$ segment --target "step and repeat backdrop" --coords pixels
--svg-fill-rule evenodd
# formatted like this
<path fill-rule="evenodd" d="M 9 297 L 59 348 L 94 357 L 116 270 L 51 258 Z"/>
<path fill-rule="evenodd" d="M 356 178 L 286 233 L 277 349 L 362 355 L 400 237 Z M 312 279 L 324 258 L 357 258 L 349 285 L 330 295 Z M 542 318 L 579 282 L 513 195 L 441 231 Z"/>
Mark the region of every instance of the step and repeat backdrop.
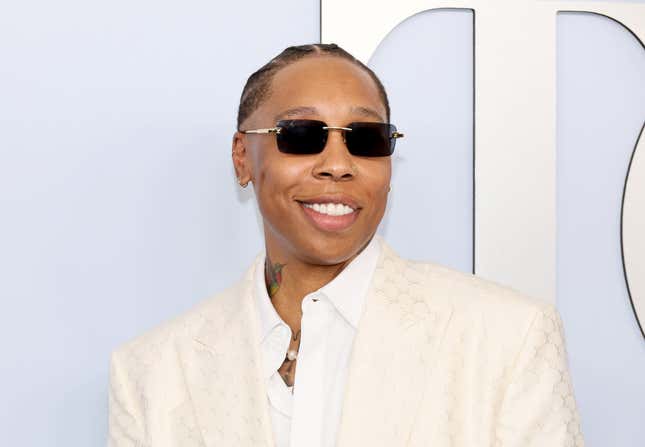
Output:
<path fill-rule="evenodd" d="M 132 1 L 95 4 L 73 0 L 31 0 L 4 5 L 0 14 L 0 292 L 5 317 L 0 328 L 0 383 L 5 402 L 0 413 L 0 430 L 6 445 L 83 447 L 106 444 L 108 355 L 119 344 L 163 322 L 234 282 L 262 247 L 261 221 L 251 189 L 237 186 L 230 156 L 239 96 L 247 77 L 288 45 L 336 42 L 370 65 L 382 79 L 390 97 L 393 121 L 405 134 L 393 158 L 393 179 L 388 210 L 378 230 L 402 256 L 433 261 L 498 281 L 557 305 L 563 319 L 572 376 L 587 446 L 637 447 L 645 443 L 645 134 L 645 1 L 617 2 L 529 0 L 414 1 L 318 0 L 271 2 Z"/>

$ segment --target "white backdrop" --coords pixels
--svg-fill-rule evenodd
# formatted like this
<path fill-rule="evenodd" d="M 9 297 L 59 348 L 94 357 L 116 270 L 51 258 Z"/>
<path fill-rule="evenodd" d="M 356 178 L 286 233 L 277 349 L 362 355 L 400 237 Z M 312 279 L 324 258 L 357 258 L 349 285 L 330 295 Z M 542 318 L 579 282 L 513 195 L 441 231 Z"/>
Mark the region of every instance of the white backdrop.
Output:
<path fill-rule="evenodd" d="M 229 156 L 238 98 L 246 76 L 287 45 L 315 42 L 319 35 L 318 1 L 258 2 L 223 4 L 137 0 L 100 5 L 68 0 L 53 4 L 36 0 L 3 5 L 0 11 L 0 291 L 5 318 L 0 328 L 0 381 L 5 402 L 0 413 L 0 429 L 5 445 L 82 447 L 105 444 L 108 358 L 111 349 L 225 287 L 239 275 L 261 246 L 260 222 L 250 189 L 238 190 Z M 645 440 L 645 346 L 629 311 L 623 281 L 619 274 L 615 189 L 622 185 L 636 125 L 644 119 L 643 58 L 632 38 L 616 24 L 598 17 L 568 15 L 558 18 L 558 282 L 557 303 L 564 319 L 573 377 L 588 446 L 637 447 Z M 471 272 L 472 264 L 472 16 L 463 10 L 422 13 L 399 25 L 378 48 L 370 63 L 383 79 L 392 99 L 393 120 L 407 135 L 397 146 L 391 201 L 380 231 L 404 256 L 432 260 Z M 396 61 L 417 60 L 414 71 Z"/>

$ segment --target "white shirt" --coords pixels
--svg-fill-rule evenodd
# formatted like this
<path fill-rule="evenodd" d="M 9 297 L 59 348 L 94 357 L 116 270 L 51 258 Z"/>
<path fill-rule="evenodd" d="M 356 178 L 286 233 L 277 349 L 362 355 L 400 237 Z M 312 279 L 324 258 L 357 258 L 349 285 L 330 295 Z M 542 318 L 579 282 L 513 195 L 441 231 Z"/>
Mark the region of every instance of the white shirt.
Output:
<path fill-rule="evenodd" d="M 287 387 L 277 370 L 284 362 L 292 333 L 290 328 L 278 315 L 268 295 L 264 275 L 265 256 L 260 256 L 255 272 L 255 296 L 259 310 L 263 371 L 267 386 L 267 396 L 276 447 L 334 447 L 339 424 L 352 345 L 369 286 L 381 248 L 375 235 L 368 245 L 329 283 L 304 297 L 302 304 L 301 334 L 294 387 Z"/>

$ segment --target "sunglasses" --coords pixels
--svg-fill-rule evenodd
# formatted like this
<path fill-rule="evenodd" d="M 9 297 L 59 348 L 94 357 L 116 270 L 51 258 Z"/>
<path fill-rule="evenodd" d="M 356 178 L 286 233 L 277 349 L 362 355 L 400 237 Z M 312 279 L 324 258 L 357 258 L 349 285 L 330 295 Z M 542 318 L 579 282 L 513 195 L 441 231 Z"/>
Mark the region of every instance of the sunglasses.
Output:
<path fill-rule="evenodd" d="M 394 151 L 396 139 L 404 136 L 393 124 L 377 122 L 353 122 L 344 127 L 327 126 L 324 121 L 302 119 L 294 120 L 280 120 L 274 128 L 256 129 L 239 131 L 246 134 L 258 134 L 271 133 L 276 135 L 277 147 L 283 153 L 304 155 L 321 153 L 324 149 L 327 141 L 329 130 L 341 130 L 348 150 L 351 154 L 356 156 L 375 157 L 390 156 Z"/>

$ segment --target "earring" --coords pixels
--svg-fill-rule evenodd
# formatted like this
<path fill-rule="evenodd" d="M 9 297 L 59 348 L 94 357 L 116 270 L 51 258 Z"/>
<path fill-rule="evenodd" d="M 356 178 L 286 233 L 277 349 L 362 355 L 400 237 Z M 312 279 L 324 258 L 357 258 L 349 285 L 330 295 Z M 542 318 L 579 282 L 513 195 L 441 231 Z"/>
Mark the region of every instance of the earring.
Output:
<path fill-rule="evenodd" d="M 392 191 L 391 190 L 391 185 L 389 185 L 388 188 L 388 192 Z"/>
<path fill-rule="evenodd" d="M 242 182 L 238 177 L 238 181 L 239 185 L 243 188 L 246 188 L 248 186 L 248 182 L 247 182 L 243 184 Z"/>

